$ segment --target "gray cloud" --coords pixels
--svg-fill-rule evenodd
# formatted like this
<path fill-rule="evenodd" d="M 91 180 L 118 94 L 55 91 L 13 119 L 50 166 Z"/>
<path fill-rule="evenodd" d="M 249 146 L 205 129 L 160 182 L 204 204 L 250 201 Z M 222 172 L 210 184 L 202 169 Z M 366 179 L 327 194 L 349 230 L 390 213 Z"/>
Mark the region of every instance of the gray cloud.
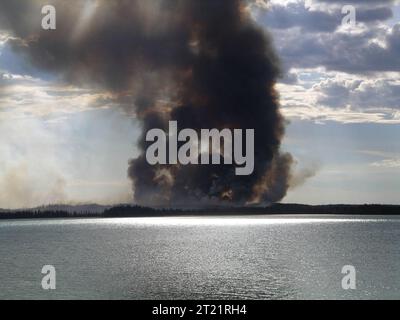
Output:
<path fill-rule="evenodd" d="M 333 107 L 344 107 L 349 104 L 352 108 L 367 109 L 379 108 L 398 109 L 400 110 L 400 81 L 393 81 L 389 79 L 379 79 L 375 80 L 341 80 L 327 80 L 315 86 L 315 90 L 319 91 L 324 95 L 319 99 L 319 103 Z"/>
<path fill-rule="evenodd" d="M 341 24 L 343 17 L 340 7 L 334 10 L 327 11 L 311 10 L 307 8 L 301 3 L 292 3 L 285 6 L 283 5 L 273 5 L 269 11 L 263 13 L 261 19 L 266 26 L 270 28 L 283 29 L 298 27 L 308 32 L 334 32 Z M 366 8 L 362 7 L 357 9 L 357 18 L 358 22 L 371 23 L 371 22 L 384 21 L 393 17 L 393 13 L 391 7 L 386 7 Z"/>
<path fill-rule="evenodd" d="M 329 71 L 339 71 L 352 74 L 368 74 L 378 72 L 400 71 L 400 24 L 395 25 L 392 29 L 388 27 L 383 27 L 382 23 L 393 16 L 392 6 L 395 1 L 353 1 L 357 6 L 357 20 L 361 23 L 356 30 L 349 30 L 345 31 L 340 28 L 343 16 L 341 12 L 341 6 L 336 5 L 348 3 L 344 1 L 326 1 L 327 7 L 314 6 L 309 9 L 304 2 L 281 4 L 273 4 L 268 11 L 255 9 L 255 14 L 259 22 L 272 30 L 279 54 L 283 63 L 283 67 L 287 75 L 283 77 L 282 82 L 295 84 L 293 77 L 289 78 L 290 69 L 295 68 L 299 69 L 322 67 Z"/>
<path fill-rule="evenodd" d="M 264 21 L 265 25 L 272 28 L 282 29 L 286 29 L 294 27 L 300 27 L 308 31 L 325 32 L 331 32 L 336 29 L 340 22 L 335 16 L 327 12 L 317 11 L 311 11 L 307 9 L 301 4 L 291 4 L 287 6 L 273 6 L 270 11 L 267 12 Z"/>
<path fill-rule="evenodd" d="M 317 2 L 333 4 L 347 4 L 366 5 L 373 5 L 392 4 L 394 3 L 398 0 L 317 0 Z"/>
<path fill-rule="evenodd" d="M 304 33 L 295 30 L 289 33 L 283 30 L 279 30 L 275 33 L 280 54 L 288 69 L 293 67 L 300 68 L 309 68 L 324 67 L 328 70 L 333 70 L 359 74 L 366 74 L 372 72 L 377 72 L 400 71 L 400 24 L 396 24 L 391 30 L 387 30 L 378 28 L 372 28 L 359 33 L 346 33 L 338 32 L 330 34 L 316 34 Z"/>
<path fill-rule="evenodd" d="M 357 12 L 357 20 L 360 22 L 364 22 L 368 23 L 369 22 L 384 21 L 389 19 L 393 17 L 393 12 L 391 8 L 389 7 L 377 7 L 379 8 L 367 9 L 358 9 Z"/>

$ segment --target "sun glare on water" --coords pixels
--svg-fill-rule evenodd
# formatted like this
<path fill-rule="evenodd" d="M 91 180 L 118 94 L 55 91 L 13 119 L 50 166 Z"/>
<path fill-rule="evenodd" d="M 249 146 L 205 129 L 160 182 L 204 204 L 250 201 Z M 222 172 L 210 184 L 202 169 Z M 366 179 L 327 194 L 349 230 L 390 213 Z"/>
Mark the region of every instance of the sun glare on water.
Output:
<path fill-rule="evenodd" d="M 306 218 L 298 217 L 300 218 L 292 217 L 263 217 L 252 216 L 248 217 L 168 217 L 146 218 L 133 218 L 111 219 L 107 219 L 103 220 L 104 223 L 122 225 L 172 226 L 232 226 L 255 225 L 271 225 L 294 224 L 309 224 L 314 223 L 318 224 L 333 223 L 343 223 L 366 222 L 378 222 L 387 221 L 387 219 L 359 218 L 351 218 L 347 217 L 339 218 Z"/>

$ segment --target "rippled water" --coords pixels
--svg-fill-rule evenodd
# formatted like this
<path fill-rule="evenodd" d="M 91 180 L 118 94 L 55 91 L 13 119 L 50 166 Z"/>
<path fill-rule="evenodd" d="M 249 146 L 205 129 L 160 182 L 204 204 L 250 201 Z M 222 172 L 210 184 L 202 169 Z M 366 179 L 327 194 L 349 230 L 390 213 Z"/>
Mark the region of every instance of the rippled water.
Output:
<path fill-rule="evenodd" d="M 294 218 L 286 216 L 258 217 L 118 219 L 0 221 L 0 299 L 217 299 L 325 299 L 329 298 L 350 299 L 367 299 L 400 298 L 400 219 L 386 217 L 344 217 Z M 41 289 L 41 270 L 44 265 L 54 265 L 57 272 L 57 289 L 50 292 Z M 342 275 L 341 270 L 344 265 L 354 265 L 357 270 L 357 291 L 344 291 L 341 286 Z"/>

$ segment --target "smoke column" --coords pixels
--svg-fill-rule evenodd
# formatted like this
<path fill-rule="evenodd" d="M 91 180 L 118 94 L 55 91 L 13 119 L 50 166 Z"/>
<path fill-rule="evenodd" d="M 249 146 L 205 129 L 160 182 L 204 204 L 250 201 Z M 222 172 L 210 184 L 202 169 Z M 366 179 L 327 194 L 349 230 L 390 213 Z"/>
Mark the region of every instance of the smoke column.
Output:
<path fill-rule="evenodd" d="M 0 27 L 10 29 L 15 37 L 8 42 L 18 52 L 27 56 L 37 68 L 61 75 L 64 80 L 73 85 L 97 88 L 107 92 L 110 100 L 141 121 L 143 134 L 140 140 L 141 157 L 130 161 L 128 173 L 132 180 L 136 203 L 147 205 L 187 205 L 271 203 L 282 200 L 288 190 L 291 172 L 292 157 L 288 154 L 280 154 L 280 147 L 284 132 L 284 122 L 279 110 L 278 95 L 274 88 L 279 72 L 279 63 L 268 36 L 253 23 L 246 8 L 248 1 L 232 0 L 120 0 L 74 1 L 73 5 L 66 1 L 26 1 L 2 0 L 0 6 Z M 149 145 L 145 140 L 146 131 L 155 128 L 168 130 L 168 121 L 178 121 L 179 129 L 255 129 L 255 170 L 251 176 L 235 176 L 235 166 L 228 165 L 150 166 L 145 159 L 145 151 Z M 53 4 L 57 10 L 57 30 L 45 31 L 40 29 L 40 7 L 45 4 Z"/>

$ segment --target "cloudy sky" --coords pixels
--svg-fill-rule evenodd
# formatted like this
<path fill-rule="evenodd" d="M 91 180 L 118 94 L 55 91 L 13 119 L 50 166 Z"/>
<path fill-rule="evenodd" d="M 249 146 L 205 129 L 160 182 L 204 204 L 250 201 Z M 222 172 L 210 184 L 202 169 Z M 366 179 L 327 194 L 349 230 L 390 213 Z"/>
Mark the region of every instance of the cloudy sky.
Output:
<path fill-rule="evenodd" d="M 272 0 L 268 3 L 258 0 L 250 9 L 255 22 L 271 34 L 285 73 L 278 86 L 281 97 L 282 112 L 289 122 L 283 148 L 296 156 L 297 171 L 311 177 L 303 184 L 291 189 L 284 202 L 319 203 L 400 203 L 400 2 L 387 0 Z M 51 74 L 40 72 L 30 65 L 24 56 L 11 50 L 8 41 L 13 35 L 4 26 L 0 33 L 0 208 L 26 207 L 58 202 L 87 202 L 110 203 L 128 202 L 132 197 L 131 184 L 127 176 L 127 162 L 138 155 L 136 144 L 140 131 L 138 123 L 133 116 L 127 116 L 121 109 L 113 107 L 112 102 L 104 93 L 65 85 Z M 347 4 L 355 5 L 357 14 L 357 26 L 342 26 L 342 7 Z"/>

